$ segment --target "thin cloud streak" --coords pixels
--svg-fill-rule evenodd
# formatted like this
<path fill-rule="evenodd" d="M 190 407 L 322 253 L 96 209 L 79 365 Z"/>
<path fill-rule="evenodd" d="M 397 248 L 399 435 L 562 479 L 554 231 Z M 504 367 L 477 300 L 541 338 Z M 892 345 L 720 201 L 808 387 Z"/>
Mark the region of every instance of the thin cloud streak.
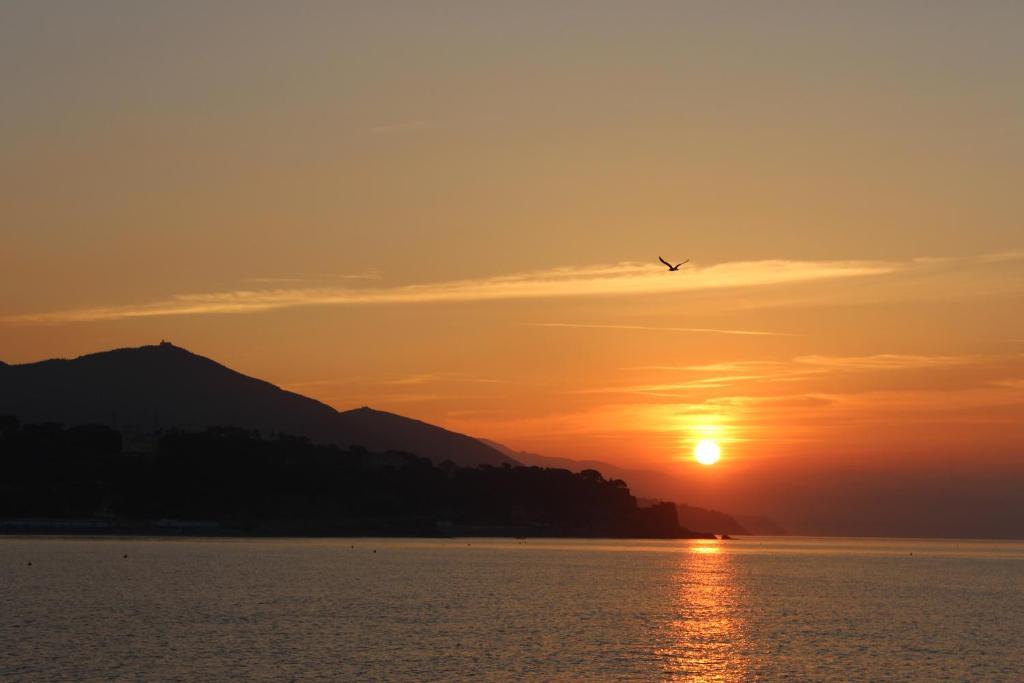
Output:
<path fill-rule="evenodd" d="M 765 331 L 737 330 L 709 328 L 688 328 L 622 325 L 588 324 L 558 323 L 530 323 L 529 326 L 535 327 L 558 328 L 600 329 L 619 330 L 630 330 L 693 333 L 708 333 L 732 335 L 763 336 L 796 336 L 791 334 Z"/>
<path fill-rule="evenodd" d="M 452 373 L 423 373 L 403 377 L 396 379 L 385 381 L 382 384 L 401 386 L 412 386 L 441 383 L 466 383 L 489 384 L 510 384 L 515 383 L 509 380 L 476 377 Z"/>
<path fill-rule="evenodd" d="M 978 365 L 1013 359 L 1017 356 L 997 355 L 984 356 L 972 355 L 954 356 L 940 355 L 876 354 L 860 356 L 831 356 L 819 355 L 794 357 L 788 361 L 744 361 L 685 366 L 642 366 L 622 369 L 632 371 L 660 371 L 688 373 L 702 376 L 677 382 L 585 388 L 576 393 L 598 394 L 603 393 L 627 393 L 665 397 L 675 396 L 679 393 L 721 388 L 741 384 L 755 384 L 809 381 L 826 376 L 865 372 L 886 373 L 907 370 L 936 370 L 966 365 Z M 715 373 L 710 377 L 703 377 L 704 373 Z"/>
<path fill-rule="evenodd" d="M 560 268 L 484 278 L 380 288 L 314 288 L 243 290 L 177 295 L 165 300 L 142 304 L 84 308 L 52 312 L 15 315 L 0 318 L 1 322 L 30 324 L 89 322 L 166 316 L 260 312 L 301 306 L 346 305 L 420 304 L 529 299 L 681 293 L 731 288 L 758 287 L 887 274 L 906 268 L 905 264 L 861 261 L 798 261 L 769 260 L 725 263 L 668 275 L 646 263 L 627 262 L 616 264 Z"/>
<path fill-rule="evenodd" d="M 847 357 L 818 355 L 801 356 L 794 359 L 795 363 L 831 368 L 839 370 L 877 370 L 931 368 L 975 363 L 982 359 L 972 356 L 936 356 L 893 354 L 878 354 L 866 356 L 845 356 Z"/>
<path fill-rule="evenodd" d="M 247 278 L 240 281 L 244 283 L 267 284 L 287 284 L 308 283 L 327 280 L 378 280 L 381 278 L 380 273 L 376 270 L 369 270 L 363 272 L 353 273 L 317 274 L 274 277 L 259 277 Z"/>
<path fill-rule="evenodd" d="M 944 367 L 988 362 L 1017 357 L 999 354 L 986 356 L 972 355 L 918 355 L 882 353 L 873 355 L 845 356 L 813 355 L 798 356 L 787 361 L 738 361 L 699 365 L 677 366 L 640 366 L 623 369 L 630 370 L 645 370 L 691 372 L 730 372 L 763 370 L 766 376 L 771 376 L 776 371 L 784 371 L 801 366 L 811 366 L 801 371 L 803 372 L 894 370 Z"/>

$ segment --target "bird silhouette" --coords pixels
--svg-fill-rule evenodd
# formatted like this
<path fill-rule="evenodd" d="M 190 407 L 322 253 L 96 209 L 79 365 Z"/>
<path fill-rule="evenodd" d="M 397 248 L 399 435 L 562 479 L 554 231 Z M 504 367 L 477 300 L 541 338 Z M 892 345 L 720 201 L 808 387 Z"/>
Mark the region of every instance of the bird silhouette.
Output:
<path fill-rule="evenodd" d="M 685 259 L 684 261 L 677 264 L 673 265 L 667 261 L 663 258 L 659 256 L 659 260 L 667 267 L 670 272 L 678 271 L 679 267 L 683 265 L 689 261 L 689 259 Z"/>

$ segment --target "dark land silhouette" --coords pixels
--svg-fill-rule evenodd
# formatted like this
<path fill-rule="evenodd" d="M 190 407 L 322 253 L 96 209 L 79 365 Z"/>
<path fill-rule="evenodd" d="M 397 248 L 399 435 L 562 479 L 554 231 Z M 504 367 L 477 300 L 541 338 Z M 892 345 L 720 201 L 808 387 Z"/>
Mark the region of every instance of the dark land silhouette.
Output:
<path fill-rule="evenodd" d="M 526 451 L 516 451 L 500 443 L 486 439 L 479 439 L 484 443 L 525 465 L 566 469 L 576 472 L 589 469 L 600 471 L 605 477 L 627 481 L 631 490 L 643 504 L 665 501 L 674 502 L 677 508 L 680 524 L 685 527 L 735 535 L 784 535 L 788 533 L 784 528 L 766 516 L 746 515 L 732 515 L 717 510 L 688 505 L 680 500 L 687 488 L 686 480 L 661 471 L 645 469 L 624 468 L 606 462 L 593 460 L 575 460 L 567 458 L 554 457 Z"/>
<path fill-rule="evenodd" d="M 282 433 L 309 439 L 309 443 L 337 447 L 339 452 L 410 453 L 427 459 L 435 465 L 466 467 L 531 465 L 544 469 L 562 469 L 577 473 L 593 469 L 609 480 L 625 480 L 647 506 L 658 501 L 680 501 L 687 485 L 682 479 L 655 471 L 620 468 L 604 462 L 554 458 L 511 450 L 501 444 L 453 432 L 421 421 L 365 407 L 341 412 L 323 403 L 238 373 L 212 360 L 165 342 L 156 345 L 94 353 L 74 359 L 57 359 L 18 365 L 0 364 L 0 415 L 14 415 L 28 425 L 106 425 L 119 435 L 124 453 L 151 454 L 162 448 L 159 433 L 194 432 L 231 427 L 273 438 Z M 730 534 L 782 532 L 768 519 L 765 524 L 743 523 L 724 513 L 677 503 L 678 522 L 683 528 Z"/>
<path fill-rule="evenodd" d="M 54 422 L 66 425 L 105 424 L 116 427 L 129 440 L 167 428 L 195 430 L 228 425 L 269 434 L 280 432 L 305 436 L 318 443 L 330 443 L 346 448 L 354 443 L 371 450 L 413 452 L 436 463 L 449 460 L 461 466 L 519 464 L 513 459 L 471 437 L 416 420 L 364 407 L 342 412 L 320 402 L 231 370 L 216 362 L 165 342 L 158 345 L 122 349 L 86 355 L 72 360 L 59 359 L 0 367 L 0 414 L 16 415 L 26 423 Z"/>
<path fill-rule="evenodd" d="M 5 532 L 172 533 L 353 536 L 362 535 L 443 536 L 461 535 L 686 538 L 713 536 L 680 527 L 675 506 L 667 502 L 641 508 L 622 480 L 608 480 L 592 469 L 575 474 L 566 470 L 511 465 L 460 467 L 449 461 L 438 465 L 409 453 L 378 452 L 313 443 L 307 438 L 280 434 L 269 439 L 239 428 L 210 428 L 200 432 L 170 431 L 157 436 L 149 453 L 125 452 L 122 434 L 106 425 L 83 425 L 66 429 L 57 424 L 21 425 L 17 417 L 0 417 L 0 518 Z"/>

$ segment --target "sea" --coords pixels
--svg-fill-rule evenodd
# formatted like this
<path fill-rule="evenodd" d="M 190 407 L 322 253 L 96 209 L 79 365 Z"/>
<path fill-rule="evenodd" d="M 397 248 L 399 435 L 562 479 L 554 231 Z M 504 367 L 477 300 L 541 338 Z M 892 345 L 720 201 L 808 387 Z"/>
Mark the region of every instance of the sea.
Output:
<path fill-rule="evenodd" d="M 1024 681 L 1024 542 L 741 537 L 733 540 L 375 539 L 229 539 L 0 537 L 0 681 L 308 681 L 552 681 L 680 680 L 685 681 Z"/>

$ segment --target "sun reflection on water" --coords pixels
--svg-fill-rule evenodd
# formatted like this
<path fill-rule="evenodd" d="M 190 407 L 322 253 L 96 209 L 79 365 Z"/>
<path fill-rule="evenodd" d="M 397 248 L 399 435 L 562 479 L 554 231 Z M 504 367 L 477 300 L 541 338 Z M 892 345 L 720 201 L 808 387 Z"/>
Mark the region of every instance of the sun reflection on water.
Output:
<path fill-rule="evenodd" d="M 717 554 L 721 552 L 721 544 L 718 540 L 701 540 L 693 541 L 689 548 L 690 552 L 700 554 Z"/>
<path fill-rule="evenodd" d="M 748 680 L 747 647 L 747 625 L 742 615 L 743 595 L 737 586 L 735 565 L 729 553 L 723 551 L 720 541 L 692 541 L 679 559 L 671 590 L 670 603 L 655 655 L 662 662 L 664 674 L 668 679 L 704 682 Z"/>

